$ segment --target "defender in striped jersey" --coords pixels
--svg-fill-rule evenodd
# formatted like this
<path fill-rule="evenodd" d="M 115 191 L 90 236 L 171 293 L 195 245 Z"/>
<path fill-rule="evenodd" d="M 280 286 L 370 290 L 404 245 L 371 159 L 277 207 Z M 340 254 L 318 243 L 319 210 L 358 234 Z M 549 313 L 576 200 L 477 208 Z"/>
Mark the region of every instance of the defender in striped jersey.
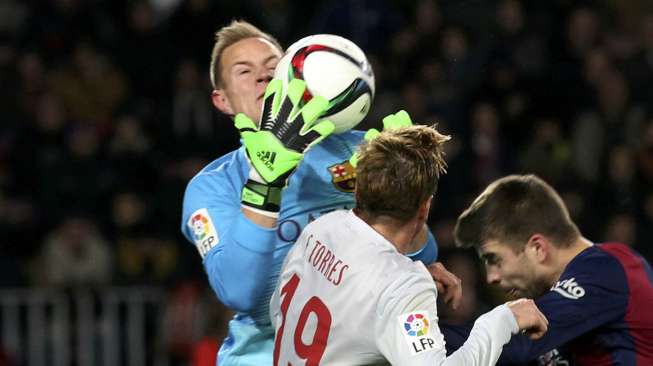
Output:
<path fill-rule="evenodd" d="M 548 366 L 561 365 L 601 366 L 606 365 L 643 366 L 653 365 L 653 274 L 650 264 L 630 247 L 620 243 L 595 244 L 584 238 L 570 218 L 564 203 L 554 189 L 534 175 L 504 177 L 489 185 L 486 189 L 459 218 L 454 232 L 458 245 L 476 247 L 486 265 L 488 282 L 497 285 L 512 295 L 534 297 L 538 306 L 550 322 L 548 334 L 536 341 L 517 336 L 505 347 L 500 363 L 509 364 L 538 360 L 539 364 Z M 444 327 L 445 338 L 450 346 L 461 345 L 460 329 Z"/>

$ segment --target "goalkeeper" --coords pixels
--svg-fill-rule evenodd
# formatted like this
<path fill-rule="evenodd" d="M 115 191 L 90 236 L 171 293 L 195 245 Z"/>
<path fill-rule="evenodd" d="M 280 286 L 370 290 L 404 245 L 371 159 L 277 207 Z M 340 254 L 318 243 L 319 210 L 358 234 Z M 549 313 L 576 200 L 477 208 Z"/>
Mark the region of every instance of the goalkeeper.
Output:
<path fill-rule="evenodd" d="M 282 51 L 275 39 L 248 23 L 236 21 L 217 32 L 211 60 L 212 102 L 217 109 L 232 117 L 241 134 L 244 146 L 215 160 L 199 172 L 188 184 L 184 198 L 181 229 L 185 237 L 197 247 L 210 283 L 220 301 L 237 313 L 229 325 L 229 333 L 218 354 L 218 364 L 223 365 L 268 365 L 272 363 L 274 329 L 269 325 L 268 302 L 276 284 L 282 261 L 306 224 L 324 213 L 343 208 L 354 208 L 353 173 L 349 160 L 363 138 L 363 132 L 352 131 L 330 136 L 333 128 L 330 122 L 315 123 L 327 106 L 326 100 L 315 97 L 301 109 L 298 105 L 298 95 L 302 95 L 304 86 L 301 81 L 291 83 L 285 92 L 277 81 L 268 85 Z M 415 241 L 411 258 L 429 264 L 437 258 L 437 247 L 431 234 L 425 228 Z M 450 281 L 450 297 L 455 303 L 460 297 L 460 284 L 444 272 Z M 431 267 L 437 273 L 443 273 L 439 264 Z M 390 118 L 407 123 L 407 116 Z"/>

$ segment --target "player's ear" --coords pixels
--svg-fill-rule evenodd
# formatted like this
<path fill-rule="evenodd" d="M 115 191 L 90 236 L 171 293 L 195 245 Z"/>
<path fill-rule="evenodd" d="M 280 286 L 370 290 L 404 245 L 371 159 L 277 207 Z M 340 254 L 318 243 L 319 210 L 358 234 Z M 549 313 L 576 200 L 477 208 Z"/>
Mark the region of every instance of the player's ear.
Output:
<path fill-rule="evenodd" d="M 420 205 L 418 209 L 418 219 L 426 221 L 428 218 L 429 213 L 433 197 L 434 196 L 428 196 L 430 197 L 420 204 Z"/>
<path fill-rule="evenodd" d="M 215 107 L 223 113 L 229 116 L 233 116 L 234 114 L 232 107 L 224 89 L 214 89 L 211 95 L 212 102 Z"/>
<path fill-rule="evenodd" d="M 538 262 L 543 262 L 549 258 L 551 253 L 551 243 L 543 235 L 535 233 L 531 236 L 526 244 L 525 249 L 529 255 L 533 258 Z"/>

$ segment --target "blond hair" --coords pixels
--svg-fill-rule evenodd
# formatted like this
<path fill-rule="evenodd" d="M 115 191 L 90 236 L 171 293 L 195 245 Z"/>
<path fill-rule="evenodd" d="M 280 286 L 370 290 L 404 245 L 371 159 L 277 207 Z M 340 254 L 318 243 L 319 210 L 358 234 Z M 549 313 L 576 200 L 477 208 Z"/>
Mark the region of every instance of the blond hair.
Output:
<path fill-rule="evenodd" d="M 258 28 L 250 23 L 242 20 L 233 20 L 230 24 L 219 29 L 215 34 L 215 41 L 211 56 L 210 71 L 210 77 L 213 88 L 216 89 L 221 88 L 223 83 L 220 66 L 221 57 L 225 49 L 241 40 L 249 38 L 261 38 L 267 40 L 283 52 L 283 49 L 275 38 L 269 34 L 262 31 Z"/>
<path fill-rule="evenodd" d="M 356 204 L 358 209 L 377 216 L 389 216 L 398 220 L 407 221 L 413 217 L 422 203 L 436 192 L 439 177 L 446 172 L 446 163 L 444 159 L 443 145 L 450 137 L 439 133 L 434 127 L 421 126 L 417 125 L 383 132 L 376 138 L 361 146 L 359 152 L 359 160 L 356 170 Z"/>

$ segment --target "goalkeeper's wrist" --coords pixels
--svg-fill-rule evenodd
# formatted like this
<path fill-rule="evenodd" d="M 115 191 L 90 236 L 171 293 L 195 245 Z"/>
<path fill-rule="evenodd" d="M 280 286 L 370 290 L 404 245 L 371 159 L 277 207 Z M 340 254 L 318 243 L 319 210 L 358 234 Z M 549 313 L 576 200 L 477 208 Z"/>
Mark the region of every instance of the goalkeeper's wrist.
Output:
<path fill-rule="evenodd" d="M 243 188 L 241 195 L 241 202 L 242 206 L 255 212 L 269 217 L 278 218 L 280 209 L 282 185 L 272 185 L 263 183 L 255 179 L 254 180 L 250 174 L 250 177 Z"/>

